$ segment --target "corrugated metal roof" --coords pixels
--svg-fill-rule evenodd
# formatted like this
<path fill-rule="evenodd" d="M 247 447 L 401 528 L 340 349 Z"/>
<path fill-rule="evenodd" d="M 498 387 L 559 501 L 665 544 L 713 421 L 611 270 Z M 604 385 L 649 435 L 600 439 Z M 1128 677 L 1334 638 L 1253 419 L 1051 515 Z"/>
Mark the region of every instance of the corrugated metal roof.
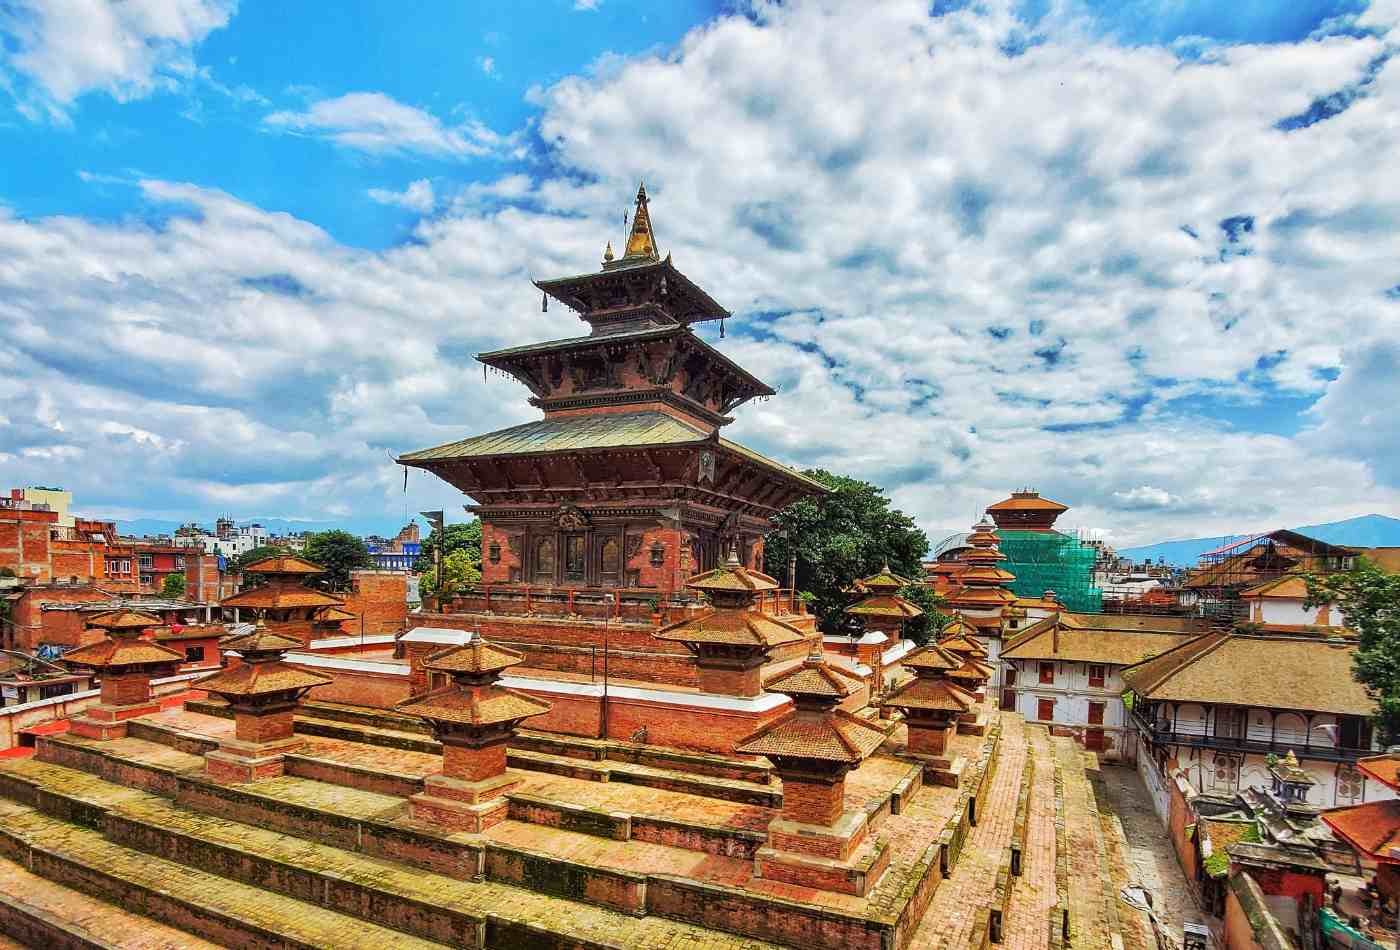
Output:
<path fill-rule="evenodd" d="M 542 420 L 484 434 L 461 441 L 402 455 L 400 461 L 409 462 L 515 454 L 528 454 L 583 449 L 682 444 L 706 440 L 706 432 L 664 413 L 653 411 L 632 413 L 591 415 Z"/>

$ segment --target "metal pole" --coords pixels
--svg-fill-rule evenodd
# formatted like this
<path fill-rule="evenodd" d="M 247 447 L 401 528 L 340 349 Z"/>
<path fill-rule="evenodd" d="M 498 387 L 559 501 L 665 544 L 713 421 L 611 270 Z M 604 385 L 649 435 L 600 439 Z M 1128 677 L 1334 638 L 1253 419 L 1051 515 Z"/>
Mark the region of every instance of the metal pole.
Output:
<path fill-rule="evenodd" d="M 608 736 L 609 645 L 610 619 L 615 595 L 610 592 L 604 595 L 605 612 L 604 621 L 603 691 L 600 712 L 600 737 L 605 740 Z"/>

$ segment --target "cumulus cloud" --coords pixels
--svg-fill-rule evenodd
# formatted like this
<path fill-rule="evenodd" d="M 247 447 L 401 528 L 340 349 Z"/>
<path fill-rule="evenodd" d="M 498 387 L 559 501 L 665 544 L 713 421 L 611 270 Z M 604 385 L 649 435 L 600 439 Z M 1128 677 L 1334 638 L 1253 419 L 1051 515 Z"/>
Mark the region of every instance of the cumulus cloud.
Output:
<path fill-rule="evenodd" d="M 412 182 L 401 192 L 376 188 L 367 190 L 369 197 L 378 203 L 397 206 L 421 213 L 428 213 L 435 207 L 436 198 L 432 184 L 428 179 L 419 179 Z"/>
<path fill-rule="evenodd" d="M 33 87 L 31 95 L 21 95 L 22 108 L 32 116 L 43 110 L 56 117 L 80 95 L 99 89 L 122 101 L 143 97 L 162 86 L 169 87 L 195 74 L 192 51 L 209 33 L 228 24 L 237 0 L 20 0 L 0 5 L 0 86 L 6 71 L 16 74 Z"/>
<path fill-rule="evenodd" d="M 248 514 L 311 515 L 343 509 L 398 517 L 402 480 L 384 456 L 534 418 L 521 386 L 482 374 L 472 352 L 578 333 L 572 314 L 541 311 L 529 278 L 594 269 L 639 178 L 646 178 L 658 240 L 680 268 L 736 313 L 720 348 L 780 390 L 778 399 L 743 407 L 727 434 L 793 464 L 821 466 L 879 481 L 930 530 L 962 528 L 1013 487 L 1029 483 L 1073 507 L 1064 524 L 1105 529 L 1112 544 L 1329 520 L 1400 505 L 1382 442 L 1396 440 L 1365 401 L 1384 388 L 1400 318 L 1400 182 L 1376 159 L 1400 147 L 1400 60 L 1382 57 L 1398 38 L 1388 21 L 1298 44 L 1225 47 L 1191 61 L 1157 46 L 1122 47 L 1068 20 L 1027 24 L 996 3 L 930 16 L 926 3 L 804 3 L 760 5 L 692 32 L 674 51 L 608 62 L 534 93 L 543 162 L 464 187 L 403 246 L 372 253 L 344 247 L 312 224 L 184 183 L 144 182 L 147 199 L 171 214 L 164 223 L 0 219 L 0 403 L 11 420 L 0 446 L 17 478 L 43 482 L 56 467 L 25 460 L 25 451 L 79 451 L 82 490 L 115 505 L 122 485 L 176 485 L 169 506 L 241 505 Z M 491 143 L 378 93 L 356 93 L 268 121 L 362 151 L 461 156 Z M 1277 393 L 1319 402 L 1298 436 L 1215 418 L 1212 405 L 1268 405 Z M 1315 123 L 1279 124 L 1365 76 L 1366 90 Z M 455 503 L 452 492 L 417 472 L 410 479 L 410 510 Z M 375 200 L 410 200 L 416 184 Z M 1364 439 L 1346 425 L 1370 418 Z"/>
<path fill-rule="evenodd" d="M 270 128 L 327 139 L 343 147 L 373 154 L 418 154 L 437 157 L 455 157 L 487 155 L 505 146 L 509 141 L 476 120 L 450 127 L 431 113 L 400 102 L 380 92 L 357 92 L 314 102 L 302 111 L 277 111 L 265 117 L 264 124 Z"/>

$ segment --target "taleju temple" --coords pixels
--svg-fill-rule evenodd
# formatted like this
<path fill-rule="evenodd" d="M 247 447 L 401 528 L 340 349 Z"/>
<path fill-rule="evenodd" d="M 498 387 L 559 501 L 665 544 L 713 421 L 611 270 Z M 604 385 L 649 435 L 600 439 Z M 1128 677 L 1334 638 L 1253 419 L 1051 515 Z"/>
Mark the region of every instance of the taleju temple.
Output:
<path fill-rule="evenodd" d="M 289 556 L 252 565 L 262 582 L 223 601 L 235 618 L 217 673 L 174 674 L 182 656 L 151 641 L 147 615 L 99 617 L 109 636 L 64 658 L 101 676 L 101 695 L 66 697 L 70 716 L 0 763 L 0 932 L 31 946 L 362 948 L 717 948 L 831 950 L 1016 947 L 1145 948 L 1140 919 L 1114 899 L 1121 884 L 1100 861 L 1073 861 L 1071 849 L 1127 850 L 1120 833 L 1100 822 L 1081 756 L 984 701 L 989 665 L 981 620 L 1003 581 L 991 553 L 965 582 L 967 607 L 938 642 L 918 647 L 905 636 L 920 608 L 898 596 L 908 582 L 885 569 L 854 584 L 849 635 L 823 635 L 797 595 L 764 570 L 764 540 L 785 505 L 826 493 L 820 484 L 718 434 L 739 405 L 774 392 L 694 333 L 693 325 L 730 314 L 658 251 L 646 190 L 639 190 L 627 240 L 595 273 L 537 282 L 546 300 L 575 311 L 590 327 L 585 336 L 482 353 L 482 363 L 524 384 L 542 419 L 401 457 L 460 488 L 483 523 L 482 581 L 410 615 L 398 634 L 339 636 L 343 600 L 313 586 L 321 567 Z"/>

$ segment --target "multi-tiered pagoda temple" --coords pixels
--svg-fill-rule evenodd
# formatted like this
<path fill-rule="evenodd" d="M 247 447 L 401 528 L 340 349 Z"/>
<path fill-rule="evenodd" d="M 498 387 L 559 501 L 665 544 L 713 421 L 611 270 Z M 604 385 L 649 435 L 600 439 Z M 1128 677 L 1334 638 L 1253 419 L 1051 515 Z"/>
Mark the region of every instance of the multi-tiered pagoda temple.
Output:
<path fill-rule="evenodd" d="M 483 525 L 483 583 L 575 588 L 642 588 L 665 594 L 680 593 L 690 575 L 719 567 L 732 547 L 749 569 L 762 570 L 763 539 L 776 512 L 798 499 L 825 491 L 822 485 L 718 434 L 738 405 L 775 392 L 695 334 L 693 324 L 727 318 L 729 313 L 657 251 L 645 189 L 640 189 L 623 256 L 615 257 L 609 243 L 599 272 L 537 282 L 544 295 L 576 311 L 591 329 L 588 335 L 482 353 L 477 359 L 525 384 L 543 419 L 402 456 L 401 463 L 433 472 L 470 496 Z"/>

